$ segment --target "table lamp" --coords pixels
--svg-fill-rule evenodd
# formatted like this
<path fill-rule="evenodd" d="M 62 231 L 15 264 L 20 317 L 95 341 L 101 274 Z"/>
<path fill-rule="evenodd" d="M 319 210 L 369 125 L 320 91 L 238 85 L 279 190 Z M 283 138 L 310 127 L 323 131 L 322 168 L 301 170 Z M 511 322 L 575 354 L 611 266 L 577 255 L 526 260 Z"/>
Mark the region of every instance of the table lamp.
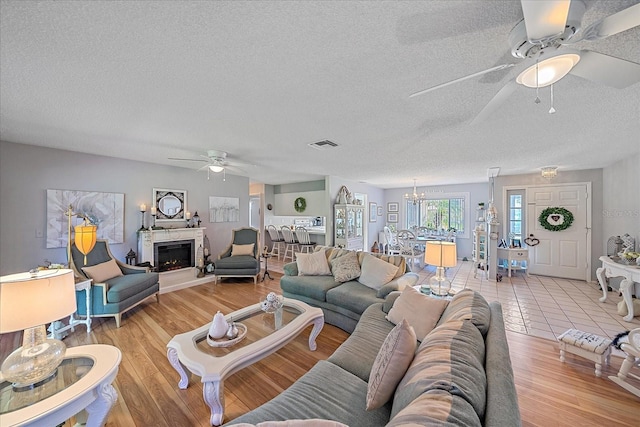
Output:
<path fill-rule="evenodd" d="M 48 379 L 56 370 L 64 358 L 66 347 L 61 341 L 47 338 L 45 324 L 65 317 L 76 311 L 75 283 L 72 269 L 58 269 L 14 274 L 0 277 L 0 334 L 24 330 L 22 346 L 10 354 L 0 366 L 3 379 L 13 383 L 14 388 L 28 388 Z"/>
<path fill-rule="evenodd" d="M 446 279 L 445 272 L 445 267 L 452 267 L 456 266 L 457 256 L 455 242 L 435 241 L 427 241 L 424 259 L 425 263 L 436 267 L 436 275 L 430 278 L 430 288 L 432 293 L 436 295 L 443 296 L 448 294 L 451 287 L 451 282 Z"/>

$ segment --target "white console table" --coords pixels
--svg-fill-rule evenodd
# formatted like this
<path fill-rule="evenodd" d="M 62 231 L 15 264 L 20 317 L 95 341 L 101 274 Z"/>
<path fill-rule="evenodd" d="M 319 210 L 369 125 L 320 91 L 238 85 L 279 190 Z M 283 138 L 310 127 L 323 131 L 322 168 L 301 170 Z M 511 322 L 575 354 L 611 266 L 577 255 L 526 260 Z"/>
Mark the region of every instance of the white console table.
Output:
<path fill-rule="evenodd" d="M 528 249 L 516 248 L 497 248 L 498 264 L 501 259 L 507 260 L 507 265 L 502 265 L 503 269 L 504 268 L 508 270 L 508 277 L 512 277 L 512 270 L 524 270 L 528 277 L 529 275 L 528 269 L 529 265 Z M 499 263 L 498 265 L 499 267 L 501 266 Z"/>
<path fill-rule="evenodd" d="M 596 270 L 596 275 L 604 295 L 598 301 L 605 302 L 607 298 L 607 293 L 608 285 L 606 279 L 612 277 L 624 277 L 620 284 L 620 291 L 627 306 L 628 311 L 628 315 L 623 317 L 624 321 L 631 322 L 634 316 L 634 311 L 632 297 L 632 290 L 634 286 L 634 282 L 640 283 L 640 267 L 635 265 L 628 265 L 617 263 L 608 256 L 602 256 L 598 259 L 602 262 L 602 266 Z"/>

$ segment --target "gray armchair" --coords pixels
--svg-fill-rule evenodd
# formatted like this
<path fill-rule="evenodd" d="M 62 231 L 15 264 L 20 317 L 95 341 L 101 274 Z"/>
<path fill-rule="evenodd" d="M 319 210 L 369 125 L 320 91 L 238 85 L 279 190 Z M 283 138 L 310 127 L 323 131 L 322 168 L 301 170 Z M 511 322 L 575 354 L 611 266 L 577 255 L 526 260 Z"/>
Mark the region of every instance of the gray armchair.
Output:
<path fill-rule="evenodd" d="M 215 282 L 217 283 L 218 279 L 226 277 L 252 277 L 256 285 L 260 273 L 259 246 L 259 231 L 253 228 L 240 228 L 242 229 L 233 230 L 232 241 L 226 250 L 219 255 L 218 260 L 213 262 L 214 266 Z M 245 254 L 250 248 L 251 243 L 254 246 L 250 252 Z M 236 251 L 234 254 L 234 245 L 236 245 Z"/>
<path fill-rule="evenodd" d="M 91 269 L 95 270 L 96 266 L 112 261 L 116 262 L 115 273 L 120 275 L 109 278 L 100 278 L 96 275 L 100 280 L 93 280 L 91 288 L 91 298 L 90 317 L 114 317 L 119 329 L 121 321 L 121 315 L 128 310 L 136 306 L 149 297 L 155 295 L 159 303 L 159 275 L 155 272 L 150 272 L 148 267 L 138 267 L 125 264 L 117 260 L 111 253 L 106 240 L 98 240 L 94 248 L 87 256 L 87 265 L 84 264 L 84 256 L 72 242 L 70 268 L 75 271 L 75 276 L 86 279 L 93 279 Z M 77 313 L 83 317 L 87 314 L 85 290 L 76 292 Z"/>

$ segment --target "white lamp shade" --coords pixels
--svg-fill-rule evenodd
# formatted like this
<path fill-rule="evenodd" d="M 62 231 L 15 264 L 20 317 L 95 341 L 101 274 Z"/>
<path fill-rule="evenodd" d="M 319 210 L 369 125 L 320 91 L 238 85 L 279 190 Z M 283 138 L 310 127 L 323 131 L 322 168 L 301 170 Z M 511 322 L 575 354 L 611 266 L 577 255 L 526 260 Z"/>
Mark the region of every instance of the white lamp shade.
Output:
<path fill-rule="evenodd" d="M 0 333 L 5 333 L 17 331 L 45 324 L 65 317 L 76 311 L 75 282 L 72 270 L 66 269 L 38 271 L 34 278 L 30 273 L 20 273 L 0 277 Z"/>
<path fill-rule="evenodd" d="M 426 241 L 425 264 L 427 264 L 438 267 L 452 267 L 456 266 L 457 260 L 456 244 L 452 242 L 432 241 Z"/>

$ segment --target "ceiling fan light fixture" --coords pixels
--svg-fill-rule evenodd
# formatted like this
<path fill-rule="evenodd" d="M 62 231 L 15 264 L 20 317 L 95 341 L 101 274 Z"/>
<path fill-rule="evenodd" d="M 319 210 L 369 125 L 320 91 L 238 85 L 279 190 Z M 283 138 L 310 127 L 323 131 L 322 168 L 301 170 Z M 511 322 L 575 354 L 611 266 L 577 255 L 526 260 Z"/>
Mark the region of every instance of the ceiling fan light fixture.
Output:
<path fill-rule="evenodd" d="M 209 168 L 212 172 L 217 173 L 222 172 L 224 169 L 224 167 L 219 165 L 209 165 Z"/>
<path fill-rule="evenodd" d="M 564 54 L 552 57 L 537 63 L 537 74 L 536 71 L 536 65 L 532 65 L 521 73 L 516 79 L 517 83 L 531 88 L 544 87 L 554 84 L 568 74 L 575 65 L 579 62 L 580 58 L 578 54 L 571 53 L 569 54 Z"/>

